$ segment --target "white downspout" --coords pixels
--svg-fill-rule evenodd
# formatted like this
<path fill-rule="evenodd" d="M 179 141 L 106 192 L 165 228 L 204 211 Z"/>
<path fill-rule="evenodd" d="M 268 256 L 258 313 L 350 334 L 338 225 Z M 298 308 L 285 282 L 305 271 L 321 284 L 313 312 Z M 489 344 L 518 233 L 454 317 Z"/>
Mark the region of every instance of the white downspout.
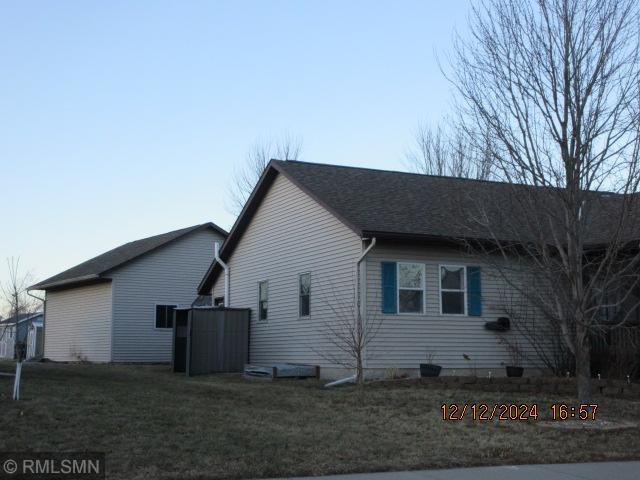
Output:
<path fill-rule="evenodd" d="M 45 334 L 46 326 L 46 290 L 45 293 L 45 298 L 38 297 L 38 296 L 31 294 L 31 290 L 27 289 L 26 293 L 29 296 L 42 302 L 43 309 L 42 330 L 42 357 L 46 356 L 45 355 L 44 349 L 46 332 Z"/>
<path fill-rule="evenodd" d="M 360 265 L 367 255 L 376 244 L 376 237 L 372 237 L 371 242 L 367 248 L 362 253 L 356 262 L 356 275 L 355 296 L 354 300 L 355 306 L 363 319 L 365 315 L 362 310 L 363 309 L 362 302 L 359 302 L 361 289 L 360 274 Z M 358 373 L 354 373 L 353 375 L 348 377 L 331 382 L 324 385 L 325 389 L 343 384 L 355 382 Z"/>
<path fill-rule="evenodd" d="M 364 278 L 364 281 L 359 281 L 358 284 L 360 296 L 360 313 L 363 323 L 366 323 L 367 319 L 367 266 L 365 263 L 362 274 L 357 277 L 360 279 Z M 360 265 L 368 254 L 376 244 L 376 237 L 372 237 L 371 243 L 367 249 L 363 253 L 358 262 L 358 272 L 360 275 Z M 365 342 L 362 353 L 363 357 L 363 376 L 367 366 L 367 347 Z"/>
<path fill-rule="evenodd" d="M 365 310 L 366 306 L 365 304 L 364 295 L 362 291 L 361 284 L 360 266 L 363 261 L 367 255 L 376 244 L 376 237 L 373 237 L 370 244 L 363 252 L 358 259 L 356 263 L 356 279 L 355 304 L 361 317 L 364 318 L 366 313 Z M 365 279 L 365 285 L 366 283 L 366 277 Z"/>
<path fill-rule="evenodd" d="M 229 268 L 227 264 L 220 258 L 219 253 L 219 242 L 214 242 L 214 248 L 215 260 L 220 264 L 224 271 L 224 307 L 228 308 L 230 303 L 229 296 Z"/>

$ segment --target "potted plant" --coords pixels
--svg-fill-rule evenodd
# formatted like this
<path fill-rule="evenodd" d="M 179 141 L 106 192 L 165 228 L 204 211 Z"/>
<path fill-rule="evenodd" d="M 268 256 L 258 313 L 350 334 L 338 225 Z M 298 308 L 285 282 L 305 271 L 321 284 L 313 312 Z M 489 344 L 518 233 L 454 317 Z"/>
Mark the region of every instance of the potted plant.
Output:
<path fill-rule="evenodd" d="M 510 360 L 511 364 L 506 366 L 506 371 L 507 377 L 523 377 L 524 368 L 520 364 L 522 356 L 520 348 L 517 341 L 509 342 L 508 343 L 505 339 L 504 343 L 510 356 Z"/>
<path fill-rule="evenodd" d="M 427 350 L 426 357 L 426 363 L 420 363 L 420 377 L 438 377 L 441 371 L 442 367 L 433 363 L 435 357 L 435 353 L 432 353 Z"/>

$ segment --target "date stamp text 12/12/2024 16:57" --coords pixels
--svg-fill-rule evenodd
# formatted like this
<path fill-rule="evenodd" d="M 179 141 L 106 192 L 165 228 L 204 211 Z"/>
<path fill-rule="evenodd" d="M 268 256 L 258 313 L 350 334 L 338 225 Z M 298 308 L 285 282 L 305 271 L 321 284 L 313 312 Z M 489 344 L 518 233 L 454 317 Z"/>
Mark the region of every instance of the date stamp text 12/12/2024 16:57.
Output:
<path fill-rule="evenodd" d="M 535 403 L 510 404 L 506 403 L 501 404 L 471 403 L 460 404 L 452 403 L 443 403 L 441 407 L 442 419 L 446 421 L 460 421 L 466 418 L 476 421 L 536 421 L 541 419 L 541 412 L 547 412 L 545 418 L 557 421 L 574 420 L 596 420 L 598 404 L 578 404 L 574 405 L 559 403 L 552 404 L 547 407 L 541 406 Z"/>

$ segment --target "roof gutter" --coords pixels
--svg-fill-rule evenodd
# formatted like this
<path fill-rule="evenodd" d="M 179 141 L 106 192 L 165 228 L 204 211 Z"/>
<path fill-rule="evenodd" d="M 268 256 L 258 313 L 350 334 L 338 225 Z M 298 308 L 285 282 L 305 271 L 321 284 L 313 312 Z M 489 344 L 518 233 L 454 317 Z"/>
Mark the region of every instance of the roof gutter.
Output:
<path fill-rule="evenodd" d="M 62 287 L 67 285 L 100 279 L 100 275 L 96 274 L 91 274 L 89 275 L 81 276 L 68 279 L 60 281 L 48 283 L 42 283 L 30 286 L 28 290 L 46 290 L 51 288 L 55 288 Z"/>
<path fill-rule="evenodd" d="M 229 268 L 227 264 L 220 258 L 219 254 L 219 250 L 220 246 L 219 242 L 215 242 L 214 247 L 214 254 L 216 262 L 218 262 L 224 270 L 224 307 L 228 308 L 230 306 L 229 295 Z"/>

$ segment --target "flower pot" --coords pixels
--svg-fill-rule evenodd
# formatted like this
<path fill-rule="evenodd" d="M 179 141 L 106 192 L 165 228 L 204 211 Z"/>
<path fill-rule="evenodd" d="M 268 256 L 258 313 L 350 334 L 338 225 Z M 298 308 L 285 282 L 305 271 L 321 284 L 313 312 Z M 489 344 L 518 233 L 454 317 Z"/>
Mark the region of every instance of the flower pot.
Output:
<path fill-rule="evenodd" d="M 511 366 L 506 366 L 506 371 L 507 377 L 522 377 L 523 375 L 524 369 L 523 367 Z"/>
<path fill-rule="evenodd" d="M 441 371 L 442 367 L 438 365 L 432 364 L 420 364 L 420 376 L 423 377 L 438 377 Z"/>

